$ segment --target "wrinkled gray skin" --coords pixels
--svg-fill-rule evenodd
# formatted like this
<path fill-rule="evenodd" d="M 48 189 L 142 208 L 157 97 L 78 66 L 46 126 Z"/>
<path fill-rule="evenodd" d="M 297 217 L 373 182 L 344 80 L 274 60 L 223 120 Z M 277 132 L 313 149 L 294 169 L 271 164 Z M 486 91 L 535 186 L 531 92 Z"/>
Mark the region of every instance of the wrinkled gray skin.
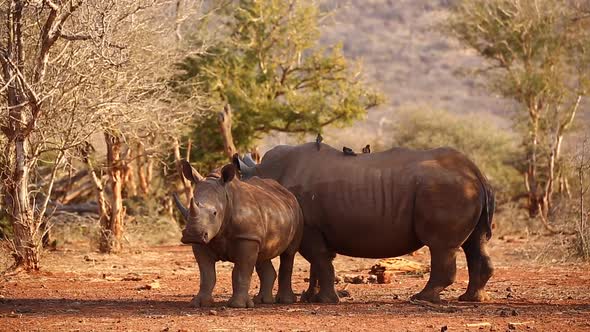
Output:
<path fill-rule="evenodd" d="M 188 209 L 183 206 L 175 194 L 175 202 L 186 221 L 186 226 L 182 233 L 182 243 L 191 244 L 200 270 L 200 286 L 199 291 L 192 301 L 192 305 L 198 307 L 209 306 L 213 304 L 212 292 L 216 282 L 215 262 L 220 260 L 233 262 L 232 281 L 233 294 L 227 305 L 238 308 L 253 307 L 255 303 L 293 303 L 296 299 L 291 286 L 291 278 L 294 258 L 300 243 L 303 227 L 303 216 L 295 197 L 287 190 L 271 179 L 262 179 L 255 177 L 247 181 L 241 181 L 235 177 L 236 169 L 232 164 L 222 167 L 220 178 L 215 175 L 204 178 L 185 161 L 183 161 L 183 175 L 195 184 L 195 189 Z M 248 294 L 252 274 L 255 267 L 261 282 L 259 294 L 252 300 Z M 270 259 L 280 256 L 279 287 L 276 299 L 273 298 L 272 289 L 277 275 Z"/>
<path fill-rule="evenodd" d="M 467 259 L 469 274 L 468 290 L 458 299 L 466 301 L 483 301 L 487 296 L 483 288 L 494 271 L 485 245 L 491 236 L 491 225 L 494 208 L 494 195 L 485 177 L 469 159 L 457 151 L 449 148 L 419 151 L 402 148 L 395 148 L 383 152 L 350 156 L 327 145 L 314 142 L 297 146 L 277 146 L 266 153 L 259 165 L 251 165 L 234 156 L 234 163 L 240 168 L 243 178 L 254 175 L 274 179 L 295 194 L 304 213 L 305 223 L 300 252 L 311 264 L 309 289 L 301 296 L 304 301 L 338 303 L 338 297 L 334 288 L 334 269 L 332 261 L 336 254 L 373 258 L 395 257 L 410 253 L 424 246 L 429 247 L 431 255 L 431 271 L 430 278 L 423 290 L 412 298 L 439 303 L 441 291 L 454 282 L 456 273 L 456 252 L 462 247 Z"/>

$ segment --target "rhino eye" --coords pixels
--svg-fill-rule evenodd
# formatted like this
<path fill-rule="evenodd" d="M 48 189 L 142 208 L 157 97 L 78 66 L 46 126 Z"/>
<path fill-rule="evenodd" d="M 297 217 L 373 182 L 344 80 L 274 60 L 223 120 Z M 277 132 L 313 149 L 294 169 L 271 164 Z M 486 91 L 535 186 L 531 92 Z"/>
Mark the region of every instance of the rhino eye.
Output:
<path fill-rule="evenodd" d="M 217 211 L 213 211 L 213 215 L 216 216 L 217 215 Z"/>

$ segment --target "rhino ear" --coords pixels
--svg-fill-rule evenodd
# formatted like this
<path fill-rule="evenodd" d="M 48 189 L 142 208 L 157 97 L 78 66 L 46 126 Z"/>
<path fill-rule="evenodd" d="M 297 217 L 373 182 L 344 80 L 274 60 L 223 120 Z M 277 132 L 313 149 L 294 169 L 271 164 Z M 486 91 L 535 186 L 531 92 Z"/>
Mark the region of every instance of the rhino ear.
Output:
<path fill-rule="evenodd" d="M 232 163 L 238 171 L 241 171 L 241 167 L 240 163 L 241 163 L 238 153 L 235 153 L 232 158 Z"/>
<path fill-rule="evenodd" d="M 204 179 L 202 175 L 195 169 L 193 168 L 187 160 L 183 159 L 182 161 L 181 159 L 182 170 L 183 176 L 187 179 L 194 183 L 198 183 L 198 182 L 203 180 Z"/>
<path fill-rule="evenodd" d="M 223 184 L 225 184 L 231 182 L 235 176 L 236 172 L 236 167 L 232 164 L 228 164 L 223 167 L 221 171 L 221 177 Z"/>

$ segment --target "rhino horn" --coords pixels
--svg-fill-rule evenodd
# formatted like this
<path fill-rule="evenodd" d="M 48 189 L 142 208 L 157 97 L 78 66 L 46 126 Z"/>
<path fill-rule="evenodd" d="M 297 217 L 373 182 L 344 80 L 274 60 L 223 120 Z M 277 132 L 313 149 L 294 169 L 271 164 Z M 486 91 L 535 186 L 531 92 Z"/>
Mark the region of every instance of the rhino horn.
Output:
<path fill-rule="evenodd" d="M 256 166 L 256 162 L 253 159 L 250 153 L 248 153 L 244 156 L 243 161 L 246 165 L 250 167 L 254 167 Z"/>
<path fill-rule="evenodd" d="M 239 170 L 241 174 L 247 178 L 252 175 L 254 174 L 254 167 L 252 166 L 247 165 L 247 163 L 241 159 L 237 153 L 232 157 L 232 162 L 237 169 Z"/>
<path fill-rule="evenodd" d="M 173 193 L 173 196 L 175 204 L 181 213 L 184 218 L 184 219 L 188 221 L 189 217 L 189 211 L 184 207 L 176 193 Z M 191 198 L 191 202 L 193 201 Z"/>
<path fill-rule="evenodd" d="M 198 213 L 198 207 L 194 200 L 194 198 L 191 198 L 189 209 L 189 215 L 192 217 L 196 217 Z"/>

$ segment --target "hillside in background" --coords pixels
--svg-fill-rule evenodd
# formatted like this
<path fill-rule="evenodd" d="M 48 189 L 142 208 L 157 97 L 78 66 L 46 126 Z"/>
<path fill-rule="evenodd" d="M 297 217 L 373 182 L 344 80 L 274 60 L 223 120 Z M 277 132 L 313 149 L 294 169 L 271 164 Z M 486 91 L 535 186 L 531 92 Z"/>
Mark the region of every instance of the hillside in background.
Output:
<path fill-rule="evenodd" d="M 441 33 L 440 25 L 448 14 L 451 0 L 351 0 L 345 1 L 325 0 L 321 3 L 323 11 L 330 11 L 331 15 L 325 18 L 321 31 L 323 44 L 330 45 L 341 42 L 345 53 L 349 58 L 359 60 L 363 63 L 363 70 L 369 83 L 381 90 L 387 99 L 385 105 L 370 111 L 366 120 L 357 122 L 352 128 L 327 130 L 327 143 L 336 146 L 346 145 L 359 149 L 359 143 L 381 143 L 387 146 L 389 125 L 395 118 L 396 109 L 421 106 L 465 114 L 474 112 L 481 113 L 501 125 L 507 125 L 509 117 L 510 103 L 494 96 L 475 78 L 457 74 L 458 72 L 482 62 L 475 54 L 465 50 L 455 41 Z M 276 135 L 266 141 L 263 150 L 271 146 L 292 141 L 285 135 Z"/>

